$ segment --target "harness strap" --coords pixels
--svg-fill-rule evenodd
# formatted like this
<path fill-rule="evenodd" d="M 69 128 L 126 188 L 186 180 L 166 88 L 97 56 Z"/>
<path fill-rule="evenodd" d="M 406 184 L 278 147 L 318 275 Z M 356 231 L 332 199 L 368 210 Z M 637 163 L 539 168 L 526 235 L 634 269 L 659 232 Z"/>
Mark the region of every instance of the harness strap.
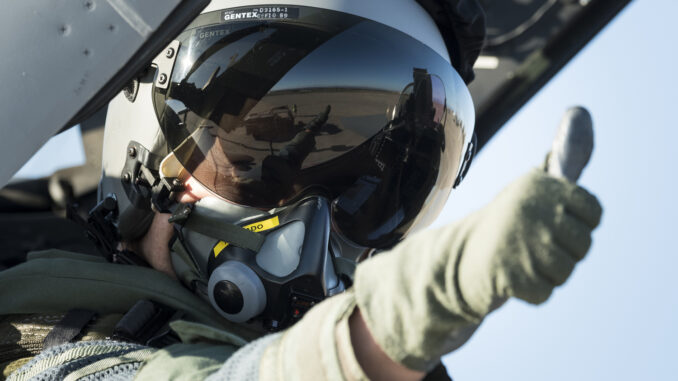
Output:
<path fill-rule="evenodd" d="M 147 300 L 139 300 L 127 313 L 98 315 L 93 311 L 81 309 L 73 309 L 64 314 L 26 314 L 0 315 L 0 381 L 44 350 L 60 345 L 76 341 L 86 342 L 111 338 L 118 340 L 161 348 L 181 341 L 169 327 L 169 323 L 181 318 L 183 313 L 163 304 Z"/>
<path fill-rule="evenodd" d="M 72 309 L 66 313 L 62 319 L 55 325 L 45 338 L 43 342 L 43 349 L 45 349 L 70 342 L 80 335 L 83 330 L 96 315 L 96 313 L 92 311 L 83 309 Z"/>
<path fill-rule="evenodd" d="M 188 228 L 204 235 L 227 242 L 236 246 L 258 252 L 265 241 L 265 236 L 234 224 L 218 220 L 207 219 L 197 214 L 191 214 L 192 206 L 188 204 L 180 204 L 171 217 L 168 222 L 184 225 Z"/>
<path fill-rule="evenodd" d="M 66 313 L 57 313 L 53 314 L 22 314 L 0 315 L 0 381 L 5 378 L 43 350 L 46 338 L 58 323 L 64 320 Z M 106 314 L 100 315 L 93 319 L 81 330 L 80 335 L 77 339 L 83 341 L 101 340 L 111 336 L 114 326 L 121 318 L 122 314 Z"/>

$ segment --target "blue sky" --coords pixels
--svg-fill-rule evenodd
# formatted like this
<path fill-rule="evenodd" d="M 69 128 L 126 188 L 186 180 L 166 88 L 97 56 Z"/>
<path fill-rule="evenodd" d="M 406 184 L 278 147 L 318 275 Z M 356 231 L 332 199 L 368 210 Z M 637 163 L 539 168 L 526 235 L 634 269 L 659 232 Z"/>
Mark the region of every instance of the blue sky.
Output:
<path fill-rule="evenodd" d="M 678 83 L 675 75 L 678 2 L 667 0 L 635 0 L 511 120 L 480 154 L 461 188 L 453 193 L 436 225 L 457 219 L 487 203 L 508 183 L 542 161 L 564 111 L 572 105 L 583 105 L 591 111 L 595 126 L 595 149 L 589 166 L 579 182 L 598 196 L 604 207 L 603 221 L 594 234 L 594 243 L 588 255 L 578 266 L 568 282 L 557 290 L 544 305 L 536 307 L 514 300 L 490 316 L 468 344 L 445 359 L 455 380 L 678 380 L 678 288 L 674 281 L 678 268 L 677 228 L 678 204 L 675 197 L 678 187 L 675 165 L 678 161 L 678 124 L 675 117 Z"/>
<path fill-rule="evenodd" d="M 85 156 L 80 129 L 79 127 L 69 129 L 51 138 L 46 145 L 33 155 L 33 156 L 14 176 L 14 178 L 36 178 L 50 175 L 56 170 L 84 164 L 85 160 Z"/>
<path fill-rule="evenodd" d="M 537 308 L 514 300 L 490 316 L 466 346 L 444 359 L 456 380 L 678 380 L 677 344 L 678 340 L 678 288 L 674 283 L 678 269 L 678 250 L 675 243 L 678 208 L 675 196 L 678 183 L 674 166 L 678 161 L 678 125 L 675 116 L 678 82 L 673 67 L 678 60 L 677 45 L 678 2 L 667 0 L 635 0 L 503 128 L 478 157 L 462 187 L 454 191 L 436 225 L 455 220 L 489 202 L 504 186 L 542 161 L 564 111 L 572 105 L 583 105 L 592 112 L 597 144 L 590 164 L 579 182 L 598 196 L 604 207 L 603 223 L 594 233 L 594 243 L 588 256 L 579 264 L 568 283 L 557 289 L 549 301 Z M 52 173 L 55 156 L 78 163 L 83 147 L 77 142 L 47 147 L 24 167 L 22 174 Z M 77 139 L 77 128 L 67 132 Z"/>

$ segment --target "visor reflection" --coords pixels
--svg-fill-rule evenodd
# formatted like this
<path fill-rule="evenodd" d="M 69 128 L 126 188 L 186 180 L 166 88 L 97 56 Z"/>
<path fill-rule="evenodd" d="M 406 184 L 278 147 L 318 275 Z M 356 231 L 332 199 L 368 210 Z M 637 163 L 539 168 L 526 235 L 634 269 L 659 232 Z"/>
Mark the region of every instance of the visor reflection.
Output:
<path fill-rule="evenodd" d="M 380 247 L 390 245 L 409 230 L 427 206 L 447 197 L 471 132 L 473 111 L 469 95 L 461 79 L 447 62 L 423 44 L 384 25 L 336 12 L 302 7 L 302 14 L 312 15 L 295 21 L 263 22 L 253 21 L 196 26 L 180 35 L 181 46 L 168 90 L 155 89 L 154 100 L 158 117 L 170 147 L 178 159 L 194 177 L 213 192 L 235 203 L 264 208 L 280 206 L 293 201 L 312 189 L 334 199 L 332 209 L 336 227 L 349 239 L 363 246 Z M 308 22 L 312 17 L 340 22 L 317 25 Z"/>

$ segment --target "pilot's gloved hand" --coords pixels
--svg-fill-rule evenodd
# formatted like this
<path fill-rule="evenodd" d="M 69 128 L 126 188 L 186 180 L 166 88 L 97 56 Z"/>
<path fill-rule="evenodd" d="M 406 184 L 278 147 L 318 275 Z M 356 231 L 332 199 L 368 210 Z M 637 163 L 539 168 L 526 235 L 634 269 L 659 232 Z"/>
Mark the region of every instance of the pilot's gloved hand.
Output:
<path fill-rule="evenodd" d="M 564 283 L 571 273 L 576 263 L 585 256 L 591 244 L 591 232 L 599 223 L 602 209 L 596 198 L 582 188 L 562 179 L 557 179 L 535 170 L 509 186 L 483 211 L 484 215 L 472 223 L 459 265 L 459 286 L 461 295 L 472 310 L 480 316 L 484 316 L 498 304 L 513 296 L 534 304 L 542 303 L 549 297 L 554 287 Z"/>
<path fill-rule="evenodd" d="M 497 198 L 484 208 L 456 224 L 436 230 L 425 231 L 408 238 L 390 252 L 379 255 L 358 266 L 355 282 L 357 304 L 375 340 L 390 358 L 414 370 L 427 371 L 439 361 L 439 357 L 454 350 L 464 343 L 487 314 L 513 296 L 535 304 L 546 301 L 554 287 L 566 281 L 578 260 L 584 257 L 591 244 L 591 232 L 599 223 L 602 209 L 596 198 L 582 188 L 566 180 L 552 177 L 540 170 L 533 170 L 503 190 Z"/>

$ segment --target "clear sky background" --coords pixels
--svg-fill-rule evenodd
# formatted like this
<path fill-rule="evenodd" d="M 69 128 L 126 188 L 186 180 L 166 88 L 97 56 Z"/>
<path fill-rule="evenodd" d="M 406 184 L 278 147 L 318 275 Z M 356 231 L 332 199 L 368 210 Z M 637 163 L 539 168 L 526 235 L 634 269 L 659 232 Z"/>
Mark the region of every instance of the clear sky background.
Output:
<path fill-rule="evenodd" d="M 676 119 L 678 83 L 675 64 L 678 60 L 678 2 L 671 0 L 635 0 L 513 118 L 481 152 L 460 189 L 453 192 L 437 224 L 455 220 L 489 202 L 504 186 L 542 161 L 549 147 L 564 111 L 572 105 L 583 105 L 592 112 L 596 140 L 593 157 L 579 182 L 598 196 L 604 208 L 602 223 L 594 233 L 592 249 L 565 285 L 556 290 L 548 302 L 538 307 L 514 300 L 490 316 L 466 345 L 444 360 L 456 381 L 489 380 L 678 380 L 678 246 L 677 205 L 678 123 Z"/>
<path fill-rule="evenodd" d="M 598 196 L 605 208 L 601 226 L 595 231 L 592 249 L 565 285 L 557 289 L 549 301 L 538 307 L 513 300 L 490 316 L 465 346 L 445 359 L 455 380 L 563 380 L 678 380 L 678 276 L 677 182 L 675 166 L 678 162 L 678 123 L 675 116 L 678 87 L 676 72 L 678 37 L 678 0 L 635 0 L 510 121 L 483 150 L 460 189 L 454 191 L 436 225 L 455 220 L 487 203 L 507 184 L 541 162 L 550 145 L 563 113 L 570 106 L 583 105 L 592 112 L 597 143 L 591 162 L 579 182 Z M 82 145 L 77 141 L 71 144 L 63 143 L 44 148 L 21 172 L 22 176 L 51 173 L 58 157 L 72 166 L 82 159 Z M 77 139 L 78 129 L 72 129 L 58 139 Z"/>

